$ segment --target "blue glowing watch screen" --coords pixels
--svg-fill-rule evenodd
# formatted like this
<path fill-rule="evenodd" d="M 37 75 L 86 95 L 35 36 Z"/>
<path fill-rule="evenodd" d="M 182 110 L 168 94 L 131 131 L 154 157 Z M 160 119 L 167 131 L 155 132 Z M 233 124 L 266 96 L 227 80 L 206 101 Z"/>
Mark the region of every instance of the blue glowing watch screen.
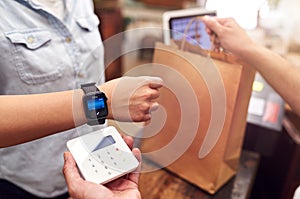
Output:
<path fill-rule="evenodd" d="M 105 108 L 105 103 L 103 98 L 94 98 L 96 99 L 92 99 L 87 101 L 88 110 L 92 110 L 103 109 Z"/>

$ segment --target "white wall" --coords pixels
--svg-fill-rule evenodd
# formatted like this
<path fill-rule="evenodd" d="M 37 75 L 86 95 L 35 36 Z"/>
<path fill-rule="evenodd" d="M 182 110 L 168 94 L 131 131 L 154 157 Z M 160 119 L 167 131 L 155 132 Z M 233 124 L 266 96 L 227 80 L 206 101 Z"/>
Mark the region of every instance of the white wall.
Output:
<path fill-rule="evenodd" d="M 300 15 L 299 11 L 300 7 L 300 1 L 298 0 L 281 0 L 278 10 L 285 15 L 285 23 L 287 23 L 290 29 L 290 33 L 291 42 L 295 43 L 296 45 L 300 45 Z"/>

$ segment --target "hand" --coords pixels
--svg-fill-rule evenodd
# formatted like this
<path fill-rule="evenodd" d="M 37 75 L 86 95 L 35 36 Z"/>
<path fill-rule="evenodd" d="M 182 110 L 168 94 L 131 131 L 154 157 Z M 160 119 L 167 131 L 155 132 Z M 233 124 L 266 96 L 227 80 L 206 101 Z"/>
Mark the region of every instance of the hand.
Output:
<path fill-rule="evenodd" d="M 157 90 L 163 86 L 163 80 L 158 77 L 145 76 L 135 77 L 130 77 L 124 76 L 124 77 L 116 79 L 106 82 L 103 86 L 107 87 L 105 92 L 108 96 L 108 103 L 110 108 L 109 113 L 113 119 L 120 121 L 133 122 L 140 122 L 147 121 L 151 119 L 151 112 L 157 109 L 159 105 L 155 100 L 159 97 L 159 90 Z"/>
<path fill-rule="evenodd" d="M 65 165 L 64 163 L 63 172 L 65 177 L 69 192 L 70 196 L 74 199 L 108 199 L 106 198 L 112 199 L 116 198 L 121 199 L 140 199 L 141 197 L 140 193 L 138 189 L 138 185 L 140 166 L 136 171 L 129 174 L 125 177 L 122 177 L 115 180 L 104 185 L 100 185 L 95 183 L 89 182 L 82 179 L 76 166 L 76 163 L 71 153 L 66 151 L 64 154 Z M 141 162 L 141 152 L 135 147 L 132 151 L 138 160 Z M 130 137 L 123 138 L 131 149 L 133 144 L 133 139 Z"/>
<path fill-rule="evenodd" d="M 251 48 L 251 46 L 255 45 L 255 44 L 248 35 L 245 30 L 241 28 L 233 18 L 221 18 L 206 16 L 202 18 L 202 20 L 207 28 L 207 32 L 211 35 L 214 45 L 215 49 L 213 50 L 218 51 L 219 51 L 220 47 L 221 47 L 229 51 L 238 56 L 240 56 L 243 54 L 243 50 Z"/>

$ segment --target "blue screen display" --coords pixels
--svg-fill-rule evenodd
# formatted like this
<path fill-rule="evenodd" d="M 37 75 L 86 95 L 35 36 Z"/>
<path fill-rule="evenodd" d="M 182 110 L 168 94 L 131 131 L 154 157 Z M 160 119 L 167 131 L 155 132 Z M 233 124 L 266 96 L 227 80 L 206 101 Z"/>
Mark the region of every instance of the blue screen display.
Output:
<path fill-rule="evenodd" d="M 192 23 L 188 31 L 186 36 L 185 36 L 187 41 L 194 45 L 199 45 L 204 49 L 211 49 L 211 45 L 210 36 L 207 34 L 205 25 L 204 23 L 200 21 L 195 21 L 197 22 Z M 183 38 L 183 34 L 188 24 L 193 17 L 184 17 L 182 18 L 175 18 L 171 19 L 170 24 L 172 30 L 171 33 L 171 38 L 175 40 L 182 40 Z"/>
<path fill-rule="evenodd" d="M 109 136 L 104 137 L 98 144 L 95 148 L 95 149 L 92 150 L 92 152 L 96 151 L 100 149 L 102 149 L 108 146 L 115 144 L 116 142 L 112 136 L 111 135 L 107 135 Z"/>
<path fill-rule="evenodd" d="M 88 104 L 88 110 L 93 110 L 106 108 L 105 107 L 104 99 L 102 98 L 96 98 L 94 99 L 86 101 L 88 102 L 87 106 Z"/>

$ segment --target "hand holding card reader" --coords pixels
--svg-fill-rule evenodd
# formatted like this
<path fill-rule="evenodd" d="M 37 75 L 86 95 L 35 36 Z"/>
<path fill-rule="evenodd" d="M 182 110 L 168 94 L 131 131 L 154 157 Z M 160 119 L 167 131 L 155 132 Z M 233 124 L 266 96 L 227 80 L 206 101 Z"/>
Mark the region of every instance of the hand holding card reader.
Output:
<path fill-rule="evenodd" d="M 79 137 L 78 137 L 67 142 L 67 146 L 69 150 L 72 154 L 81 173 L 85 180 L 99 184 L 104 184 L 120 177 L 135 170 L 139 166 L 139 162 L 136 158 L 119 133 L 114 127 L 111 126 Z"/>

